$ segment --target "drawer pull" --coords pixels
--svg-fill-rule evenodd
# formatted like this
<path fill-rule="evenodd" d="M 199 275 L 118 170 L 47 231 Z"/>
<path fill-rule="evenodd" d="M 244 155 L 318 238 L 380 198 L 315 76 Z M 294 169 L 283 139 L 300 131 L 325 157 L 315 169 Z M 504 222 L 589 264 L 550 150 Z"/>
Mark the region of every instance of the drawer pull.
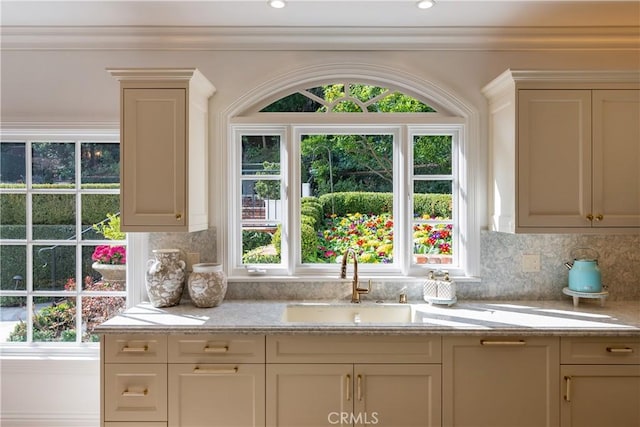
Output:
<path fill-rule="evenodd" d="M 142 347 L 130 347 L 127 345 L 123 347 L 121 351 L 124 353 L 138 353 L 147 352 L 150 348 L 146 345 Z"/>
<path fill-rule="evenodd" d="M 221 353 L 225 353 L 229 351 L 229 347 L 228 346 L 216 347 L 211 347 L 207 345 L 208 346 L 205 346 L 203 351 L 206 353 L 215 353 L 219 354 Z"/>
<path fill-rule="evenodd" d="M 480 344 L 484 346 L 522 346 L 526 345 L 526 341 L 524 340 L 507 341 L 489 340 L 482 340 L 481 339 Z"/>
<path fill-rule="evenodd" d="M 606 350 L 607 352 L 612 353 L 633 353 L 633 348 L 627 347 L 621 347 L 623 348 L 617 347 L 607 347 Z"/>
<path fill-rule="evenodd" d="M 358 401 L 362 401 L 362 375 L 357 375 L 357 399 Z"/>
<path fill-rule="evenodd" d="M 234 374 L 238 372 L 238 367 L 230 368 L 205 368 L 195 367 L 193 371 L 194 374 Z"/>
<path fill-rule="evenodd" d="M 571 380 L 572 380 L 571 376 L 565 376 L 564 379 L 566 383 L 566 388 L 564 398 L 565 401 L 570 402 L 571 400 Z"/>
<path fill-rule="evenodd" d="M 351 387 L 351 375 L 347 374 L 345 379 L 346 391 L 346 400 L 349 401 L 351 400 L 351 391 L 350 393 Z"/>
<path fill-rule="evenodd" d="M 145 389 L 142 391 L 131 391 L 127 390 L 123 391 L 121 395 L 124 397 L 143 397 L 148 395 L 148 391 L 149 390 Z"/>

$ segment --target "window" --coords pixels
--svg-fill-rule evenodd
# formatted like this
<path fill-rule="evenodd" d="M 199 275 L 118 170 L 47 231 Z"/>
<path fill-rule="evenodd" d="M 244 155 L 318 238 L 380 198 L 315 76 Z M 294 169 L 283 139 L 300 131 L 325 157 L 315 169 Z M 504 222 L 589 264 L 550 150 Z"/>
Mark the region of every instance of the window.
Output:
<path fill-rule="evenodd" d="M 400 90 L 356 82 L 348 81 L 302 88 L 266 103 L 266 107 L 253 107 L 245 114 L 232 120 L 231 163 L 234 178 L 230 188 L 231 213 L 229 218 L 230 242 L 229 270 L 232 276 L 259 275 L 335 277 L 338 264 L 347 248 L 357 249 L 360 271 L 391 276 L 425 275 L 424 269 L 445 268 L 457 274 L 465 274 L 467 245 L 462 218 L 466 206 L 461 201 L 463 184 L 461 167 L 465 133 L 465 120 Z"/>
<path fill-rule="evenodd" d="M 101 255 L 112 260 L 112 269 L 122 276 L 124 270 L 121 266 L 126 260 L 126 244 L 123 233 L 119 233 L 119 166 L 120 148 L 117 134 L 63 135 L 59 133 L 29 135 L 4 132 L 0 146 L 0 305 L 2 313 L 0 324 L 0 342 L 22 343 L 67 342 L 76 343 L 97 341 L 93 328 L 124 308 L 126 301 L 125 277 L 111 277 L 108 272 L 100 273 L 92 258 Z"/>

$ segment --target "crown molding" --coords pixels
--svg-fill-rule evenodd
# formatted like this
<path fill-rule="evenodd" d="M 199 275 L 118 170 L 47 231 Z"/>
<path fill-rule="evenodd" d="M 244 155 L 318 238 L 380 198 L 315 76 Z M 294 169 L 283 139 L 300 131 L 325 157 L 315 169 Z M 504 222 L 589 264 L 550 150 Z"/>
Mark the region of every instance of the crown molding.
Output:
<path fill-rule="evenodd" d="M 0 29 L 2 50 L 166 50 L 221 51 L 256 50 L 260 51 L 293 50 L 403 50 L 423 51 L 434 50 L 536 51 L 640 51 L 640 27 L 423 27 L 280 27 L 146 27 L 128 26 L 72 27 L 5 26 Z"/>

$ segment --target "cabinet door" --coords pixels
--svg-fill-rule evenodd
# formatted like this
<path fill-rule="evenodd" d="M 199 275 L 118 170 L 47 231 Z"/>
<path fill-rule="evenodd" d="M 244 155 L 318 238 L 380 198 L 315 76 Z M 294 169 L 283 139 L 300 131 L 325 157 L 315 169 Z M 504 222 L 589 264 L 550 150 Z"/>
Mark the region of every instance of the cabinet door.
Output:
<path fill-rule="evenodd" d="M 586 218 L 591 212 L 591 90 L 518 90 L 517 149 L 517 185 L 518 227 L 590 227 L 592 222 Z"/>
<path fill-rule="evenodd" d="M 167 421 L 167 379 L 166 364 L 104 364 L 104 421 L 125 421 L 132 422 Z"/>
<path fill-rule="evenodd" d="M 594 90 L 593 95 L 593 205 L 594 227 L 640 227 L 640 90 Z"/>
<path fill-rule="evenodd" d="M 341 424 L 343 416 L 350 417 L 353 409 L 353 365 L 349 364 L 268 364 L 267 369 L 266 390 L 267 400 L 266 405 L 267 427 L 315 427 Z"/>
<path fill-rule="evenodd" d="M 558 424 L 559 414 L 559 343 L 557 338 L 528 337 L 524 339 L 498 338 L 487 339 L 468 337 L 444 337 L 443 342 L 443 425 L 450 426 L 496 427 L 533 427 L 554 426 Z"/>
<path fill-rule="evenodd" d="M 122 125 L 121 228 L 124 232 L 133 227 L 130 231 L 143 231 L 143 226 L 186 226 L 186 90 L 178 88 L 145 89 L 123 88 L 121 127 Z"/>
<path fill-rule="evenodd" d="M 441 365 L 390 365 L 356 365 L 354 371 L 354 422 L 356 426 L 365 425 L 373 425 L 393 427 L 428 427 L 441 425 Z"/>
<path fill-rule="evenodd" d="M 564 394 L 561 409 L 561 427 L 636 427 L 640 425 L 640 365 L 563 365 L 561 372 L 564 383 Z"/>
<path fill-rule="evenodd" d="M 247 427 L 264 426 L 264 383 L 265 369 L 263 364 L 243 364 L 233 365 L 205 364 L 201 365 L 189 364 L 169 364 L 168 373 L 169 392 L 168 427 Z"/>

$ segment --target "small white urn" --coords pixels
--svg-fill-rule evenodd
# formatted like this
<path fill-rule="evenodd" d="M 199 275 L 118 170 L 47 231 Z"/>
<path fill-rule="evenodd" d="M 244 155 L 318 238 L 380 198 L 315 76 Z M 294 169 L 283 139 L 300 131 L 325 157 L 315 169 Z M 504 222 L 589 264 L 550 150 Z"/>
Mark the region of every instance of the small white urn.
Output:
<path fill-rule="evenodd" d="M 220 264 L 210 263 L 200 263 L 192 265 L 193 271 L 188 278 L 188 291 L 193 304 L 198 307 L 205 308 L 218 306 L 223 300 L 225 296 L 227 288 L 227 278 Z"/>

